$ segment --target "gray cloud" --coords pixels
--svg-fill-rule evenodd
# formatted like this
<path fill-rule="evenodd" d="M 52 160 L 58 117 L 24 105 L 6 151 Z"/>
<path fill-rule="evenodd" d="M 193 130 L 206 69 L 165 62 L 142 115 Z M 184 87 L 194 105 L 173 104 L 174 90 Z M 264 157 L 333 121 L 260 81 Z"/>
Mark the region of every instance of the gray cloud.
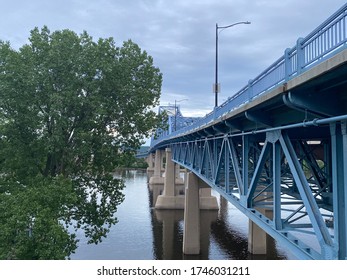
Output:
<path fill-rule="evenodd" d="M 212 110 L 214 103 L 214 96 L 212 92 L 212 85 L 214 81 L 215 45 L 215 24 L 226 25 L 241 21 L 249 20 L 253 24 L 236 26 L 222 32 L 219 38 L 219 69 L 222 91 L 219 98 L 221 102 L 236 92 L 283 54 L 285 48 L 294 46 L 298 37 L 304 37 L 346 2 L 342 0 L 317 1 L 313 0 L 218 0 L 195 0 L 191 1 L 183 0 L 170 1 L 166 0 L 53 0 L 14 0 L 10 1 L 0 0 L 1 11 L 0 24 L 0 39 L 10 41 L 15 49 L 26 43 L 31 29 L 46 25 L 52 30 L 67 28 L 79 33 L 85 30 L 96 39 L 100 37 L 114 37 L 119 46 L 124 40 L 131 39 L 137 43 L 153 57 L 156 65 L 160 68 L 163 74 L 162 104 L 172 103 L 176 100 L 190 99 L 181 103 L 181 110 L 188 115 L 203 115 Z"/>

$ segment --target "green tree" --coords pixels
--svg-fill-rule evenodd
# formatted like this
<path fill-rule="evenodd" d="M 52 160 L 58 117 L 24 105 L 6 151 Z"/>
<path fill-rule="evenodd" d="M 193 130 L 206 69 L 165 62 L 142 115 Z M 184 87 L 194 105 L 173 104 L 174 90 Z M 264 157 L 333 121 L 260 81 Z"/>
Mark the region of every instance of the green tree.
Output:
<path fill-rule="evenodd" d="M 113 38 L 100 39 L 96 42 L 85 32 L 79 35 L 69 30 L 50 32 L 47 27 L 32 29 L 29 42 L 18 50 L 11 49 L 10 43 L 0 41 L 0 259 L 62 259 L 70 255 L 78 246 L 74 230 L 83 230 L 90 243 L 98 243 L 106 236 L 111 226 L 117 222 L 115 214 L 117 207 L 124 199 L 122 192 L 124 186 L 122 181 L 113 177 L 112 173 L 127 153 L 131 153 L 139 147 L 143 138 L 149 136 L 162 120 L 151 109 L 158 104 L 161 88 L 162 76 L 158 68 L 154 67 L 152 57 L 130 40 L 123 43 L 122 47 L 116 47 Z"/>

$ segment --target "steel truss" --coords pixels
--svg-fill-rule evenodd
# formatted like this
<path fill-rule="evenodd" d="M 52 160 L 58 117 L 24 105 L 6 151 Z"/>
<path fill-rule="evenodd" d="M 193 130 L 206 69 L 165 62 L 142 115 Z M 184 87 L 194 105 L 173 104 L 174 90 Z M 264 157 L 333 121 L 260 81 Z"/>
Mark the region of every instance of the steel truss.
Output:
<path fill-rule="evenodd" d="M 347 225 L 346 221 L 347 213 L 347 150 L 346 120 L 326 122 L 323 126 L 313 123 L 316 130 L 331 131 L 325 137 L 315 138 L 300 137 L 300 132 L 305 130 L 306 126 L 271 129 L 253 133 L 227 134 L 222 136 L 206 138 L 183 142 L 171 143 L 173 160 L 193 172 L 216 190 L 266 232 L 301 259 L 347 259 Z"/>

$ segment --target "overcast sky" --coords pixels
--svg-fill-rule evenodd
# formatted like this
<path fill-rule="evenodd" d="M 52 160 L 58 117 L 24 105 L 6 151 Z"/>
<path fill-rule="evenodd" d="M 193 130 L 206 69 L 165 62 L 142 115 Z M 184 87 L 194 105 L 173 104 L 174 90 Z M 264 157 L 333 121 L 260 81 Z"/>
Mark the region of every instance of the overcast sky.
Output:
<path fill-rule="evenodd" d="M 31 29 L 47 25 L 51 31 L 68 28 L 80 34 L 84 29 L 97 40 L 99 38 L 113 37 L 120 47 L 124 40 L 131 39 L 154 58 L 154 62 L 163 74 L 161 105 L 174 104 L 175 100 L 189 99 L 180 102 L 181 110 L 185 116 L 203 116 L 214 108 L 214 95 L 211 88 L 214 82 L 215 48 L 215 27 L 217 23 L 221 26 L 243 21 L 251 21 L 250 25 L 240 24 L 225 30 L 219 35 L 219 80 L 221 84 L 221 92 L 219 96 L 219 104 L 235 93 L 281 56 L 286 48 L 294 46 L 297 38 L 305 36 L 347 2 L 342 0 L 132 0 L 0 0 L 0 40 L 9 41 L 15 49 L 26 43 Z"/>

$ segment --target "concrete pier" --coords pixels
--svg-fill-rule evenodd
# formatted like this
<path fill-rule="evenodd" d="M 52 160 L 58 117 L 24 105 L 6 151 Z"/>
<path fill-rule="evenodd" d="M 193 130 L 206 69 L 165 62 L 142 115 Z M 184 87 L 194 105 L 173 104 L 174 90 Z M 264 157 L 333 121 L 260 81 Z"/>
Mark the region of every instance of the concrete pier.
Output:
<path fill-rule="evenodd" d="M 267 233 L 249 219 L 249 225 L 248 244 L 248 251 L 252 254 L 256 255 L 261 254 L 266 254 L 267 252 Z"/>
<path fill-rule="evenodd" d="M 149 180 L 154 174 L 154 154 L 152 153 L 147 156 L 146 161 L 148 165 L 147 170 L 146 168 L 147 174 L 147 182 L 149 182 Z"/>
<path fill-rule="evenodd" d="M 165 151 L 166 153 L 166 159 L 165 172 L 164 185 L 163 194 L 158 196 L 155 206 L 156 209 L 184 209 L 184 195 L 180 194 L 176 191 L 176 185 L 180 184 L 180 182 L 182 186 L 183 180 L 177 177 L 177 168 L 174 166 L 176 165 L 171 159 L 171 149 L 167 147 Z"/>
<path fill-rule="evenodd" d="M 266 232 L 253 222 L 249 220 L 248 245 L 248 250 L 251 254 L 258 255 L 263 255 L 267 254 L 268 242 L 268 241 L 270 237 Z M 273 211 L 268 209 L 256 209 L 262 214 L 270 219 L 272 219 L 273 213 Z"/>
<path fill-rule="evenodd" d="M 154 166 L 153 177 L 152 175 L 148 183 L 152 184 L 157 182 L 159 178 L 162 178 L 162 155 L 163 151 L 161 150 L 156 150 L 155 155 Z M 163 183 L 163 180 L 162 181 Z"/>
<path fill-rule="evenodd" d="M 164 186 L 164 177 L 162 177 L 162 165 L 163 151 L 161 150 L 156 150 L 155 154 L 154 167 L 153 176 L 150 177 L 149 182 L 149 189 L 154 192 L 153 193 L 153 205 L 157 204 L 156 203 L 157 197 L 163 192 Z"/>
<path fill-rule="evenodd" d="M 185 200 L 184 223 L 183 248 L 183 253 L 186 254 L 195 254 L 195 255 L 200 253 L 200 218 L 199 195 L 199 178 L 195 174 L 191 173 L 187 173 L 185 192 Z"/>
<path fill-rule="evenodd" d="M 184 209 L 185 205 L 184 186 L 184 180 L 180 176 L 180 167 L 171 160 L 172 156 L 171 148 L 166 148 L 165 153 L 166 162 L 165 167 L 165 174 L 162 193 L 157 198 L 155 204 L 155 209 Z M 200 209 L 207 210 L 219 210 L 218 203 L 216 197 L 211 195 L 211 189 L 209 185 L 204 182 L 200 180 L 199 191 Z M 160 179 L 160 185 L 162 182 Z"/>

